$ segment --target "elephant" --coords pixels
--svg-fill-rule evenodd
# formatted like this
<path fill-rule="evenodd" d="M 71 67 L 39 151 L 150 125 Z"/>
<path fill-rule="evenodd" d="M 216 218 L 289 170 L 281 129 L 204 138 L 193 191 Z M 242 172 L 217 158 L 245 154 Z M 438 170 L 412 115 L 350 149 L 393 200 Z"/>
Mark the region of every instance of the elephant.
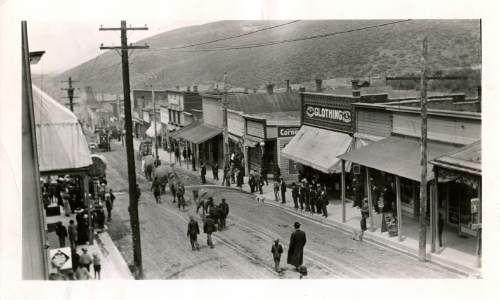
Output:
<path fill-rule="evenodd" d="M 154 157 L 150 155 L 143 157 L 143 168 L 146 179 L 151 180 L 152 180 L 152 174 L 154 167 Z"/>

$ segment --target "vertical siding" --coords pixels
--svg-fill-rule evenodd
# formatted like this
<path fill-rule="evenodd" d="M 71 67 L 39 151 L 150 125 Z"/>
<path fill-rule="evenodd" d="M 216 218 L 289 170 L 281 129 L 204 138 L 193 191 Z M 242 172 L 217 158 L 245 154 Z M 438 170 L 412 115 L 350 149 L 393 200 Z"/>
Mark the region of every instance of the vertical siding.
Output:
<path fill-rule="evenodd" d="M 217 100 L 210 99 L 204 98 L 203 101 L 203 119 L 204 123 L 217 127 L 222 127 L 222 109 L 220 105 Z"/>
<path fill-rule="evenodd" d="M 265 138 L 264 125 L 263 123 L 262 123 L 249 120 L 246 121 L 247 125 L 247 134 L 258 137 L 263 138 Z"/>
<path fill-rule="evenodd" d="M 278 134 L 277 131 L 277 127 L 271 126 L 273 127 L 269 126 L 266 126 L 266 130 L 267 136 L 268 139 L 277 138 Z"/>
<path fill-rule="evenodd" d="M 356 126 L 357 132 L 372 135 L 384 137 L 391 134 L 392 127 L 391 120 L 391 113 L 386 111 L 364 110 L 357 110 Z"/>
<path fill-rule="evenodd" d="M 245 133 L 245 123 L 244 125 L 245 120 L 239 113 L 228 111 L 228 132 L 240 137 L 244 135 Z"/>
<path fill-rule="evenodd" d="M 428 139 L 464 145 L 469 144 L 480 139 L 481 135 L 481 120 L 474 120 L 429 116 L 428 121 Z M 394 113 L 393 120 L 393 132 L 399 134 L 417 137 L 420 137 L 421 131 L 421 120 L 419 115 L 414 115 L 402 113 Z"/>
<path fill-rule="evenodd" d="M 284 180 L 288 182 L 290 181 L 294 181 L 298 179 L 298 172 L 295 171 L 297 170 L 290 170 L 290 166 L 291 162 L 290 160 L 281 155 L 281 152 L 284 148 L 291 140 L 294 137 L 285 137 L 283 138 L 278 138 L 277 141 L 277 145 L 278 161 L 281 173 Z"/>

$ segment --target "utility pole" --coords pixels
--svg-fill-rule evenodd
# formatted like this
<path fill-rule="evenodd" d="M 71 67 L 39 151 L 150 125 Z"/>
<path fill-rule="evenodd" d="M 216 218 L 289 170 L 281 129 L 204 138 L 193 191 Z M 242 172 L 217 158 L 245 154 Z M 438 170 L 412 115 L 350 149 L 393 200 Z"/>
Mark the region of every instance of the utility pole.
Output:
<path fill-rule="evenodd" d="M 420 225 L 419 232 L 419 261 L 426 261 L 426 235 L 427 231 L 426 216 L 427 194 L 427 98 L 428 80 L 460 80 L 467 79 L 467 77 L 461 76 L 428 76 L 427 64 L 428 46 L 428 41 L 427 37 L 424 37 L 422 47 L 422 68 L 420 77 L 410 76 L 404 76 L 386 77 L 386 80 L 420 80 L 421 115 L 421 167 L 420 190 L 419 213 L 419 221 Z"/>
<path fill-rule="evenodd" d="M 227 74 L 225 71 L 224 76 L 224 92 L 222 104 L 223 116 L 223 138 L 224 146 L 223 144 L 224 159 L 224 163 L 223 167 L 225 168 L 225 167 L 229 162 L 229 155 L 228 134 L 227 105 L 228 107 L 227 92 Z"/>
<path fill-rule="evenodd" d="M 158 154 L 158 145 L 157 140 L 158 142 L 157 135 L 157 124 L 156 113 L 155 96 L 153 86 L 153 84 L 151 84 L 152 94 L 153 109 L 154 121 L 155 139 L 155 147 L 156 161 L 156 165 L 160 165 L 158 164 L 160 160 Z"/>
<path fill-rule="evenodd" d="M 125 128 L 126 132 L 125 136 L 126 144 L 127 161 L 129 185 L 129 206 L 130 220 L 132 231 L 134 263 L 135 269 L 135 279 L 143 279 L 143 273 L 139 222 L 137 189 L 135 167 L 132 128 L 132 119 L 130 93 L 129 68 L 128 53 L 128 49 L 146 49 L 150 47 L 146 45 L 140 46 L 127 45 L 127 30 L 148 30 L 147 27 L 127 27 L 126 21 L 122 20 L 120 27 L 114 28 L 103 28 L 101 25 L 100 31 L 121 31 L 121 46 L 115 47 L 106 47 L 101 44 L 100 50 L 112 49 L 117 50 L 121 50 L 123 86 L 124 96 Z"/>
<path fill-rule="evenodd" d="M 419 240 L 419 261 L 426 261 L 426 233 L 427 229 L 426 218 L 427 190 L 427 77 L 427 65 L 428 43 L 427 37 L 424 37 L 422 51 L 422 67 L 420 83 L 421 105 L 421 163 L 420 161 L 421 169 L 420 198 L 420 204 L 419 208 L 420 212 L 419 221 L 420 221 Z"/>
<path fill-rule="evenodd" d="M 69 103 L 70 109 L 73 113 L 74 110 L 73 105 L 73 99 L 78 98 L 80 97 L 74 97 L 74 92 L 75 88 L 72 85 L 72 83 L 78 82 L 80 81 L 73 81 L 71 77 L 71 75 L 68 79 L 68 81 L 63 81 L 63 83 L 67 82 L 68 84 L 68 88 L 63 88 L 60 90 L 66 90 L 68 95 L 67 98 L 69 98 Z"/>

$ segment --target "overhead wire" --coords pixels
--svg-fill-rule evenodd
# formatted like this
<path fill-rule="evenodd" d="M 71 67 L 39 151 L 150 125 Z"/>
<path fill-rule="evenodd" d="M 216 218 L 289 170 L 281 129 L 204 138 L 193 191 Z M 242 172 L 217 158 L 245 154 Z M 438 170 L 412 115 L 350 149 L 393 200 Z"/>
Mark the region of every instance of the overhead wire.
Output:
<path fill-rule="evenodd" d="M 412 21 L 410 18 L 405 20 L 401 20 L 379 24 L 346 30 L 327 33 L 297 38 L 281 40 L 259 43 L 249 44 L 245 44 L 227 47 L 219 47 L 207 48 L 188 50 L 181 50 L 177 52 L 204 52 L 219 51 L 236 50 L 254 48 L 275 45 L 280 44 L 307 40 L 319 38 L 325 38 L 333 36 L 365 30 L 383 27 L 396 24 Z M 149 51 L 169 51 L 173 50 L 177 51 L 177 49 L 169 48 L 150 48 L 144 50 Z"/>
<path fill-rule="evenodd" d="M 183 49 L 191 47 L 210 44 L 218 42 L 237 38 L 241 37 L 246 36 L 260 32 L 277 28 L 285 26 L 301 21 L 302 20 L 295 20 L 289 22 L 276 25 L 263 28 L 259 29 L 249 32 L 233 36 L 226 37 L 213 40 L 209 41 L 191 44 L 181 46 L 165 48 L 161 48 L 164 50 L 172 50 Z"/>

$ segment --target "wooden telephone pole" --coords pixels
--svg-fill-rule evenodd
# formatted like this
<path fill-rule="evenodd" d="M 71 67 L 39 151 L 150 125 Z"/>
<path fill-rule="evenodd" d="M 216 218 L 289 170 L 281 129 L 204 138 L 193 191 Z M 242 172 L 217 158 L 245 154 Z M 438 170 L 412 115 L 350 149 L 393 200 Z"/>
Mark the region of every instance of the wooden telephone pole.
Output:
<path fill-rule="evenodd" d="M 426 217 L 427 195 L 427 98 L 428 80 L 449 80 L 466 79 L 466 77 L 458 76 L 448 76 L 444 77 L 428 76 L 427 62 L 428 50 L 428 41 L 427 37 L 424 37 L 422 45 L 422 54 L 421 59 L 422 63 L 421 76 L 419 77 L 410 76 L 390 77 L 386 77 L 386 80 L 420 80 L 421 116 L 421 159 L 420 164 L 421 168 L 420 189 L 419 214 L 419 221 L 420 225 L 419 232 L 419 260 L 424 261 L 426 260 L 426 238 L 427 228 Z"/>
<path fill-rule="evenodd" d="M 135 167 L 132 128 L 132 119 L 130 93 L 129 69 L 128 52 L 129 49 L 146 49 L 150 47 L 146 45 L 140 46 L 127 45 L 127 31 L 132 30 L 148 30 L 147 27 L 126 27 L 126 21 L 122 20 L 120 27 L 114 28 L 106 28 L 100 27 L 100 31 L 112 30 L 121 32 L 121 46 L 113 47 L 106 47 L 101 45 L 100 49 L 105 50 L 110 49 L 121 50 L 124 99 L 125 127 L 126 132 L 125 136 L 127 159 L 129 186 L 129 206 L 130 220 L 132 231 L 135 273 L 135 279 L 143 279 L 143 273 L 139 222 L 137 189 Z"/>
<path fill-rule="evenodd" d="M 223 168 L 225 168 L 229 163 L 229 151 L 228 130 L 228 121 L 227 108 L 228 104 L 227 93 L 227 73 L 224 73 L 224 94 L 222 102 L 223 118 L 223 143 L 224 163 Z"/>
<path fill-rule="evenodd" d="M 63 83 L 68 83 L 68 88 L 63 88 L 60 90 L 67 90 L 67 95 L 69 96 L 65 97 L 69 99 L 69 106 L 71 111 L 73 112 L 74 110 L 74 106 L 73 99 L 78 98 L 80 97 L 75 97 L 74 94 L 75 89 L 72 84 L 73 83 L 78 82 L 80 81 L 75 81 L 70 77 L 69 76 L 68 81 L 63 81 Z M 67 103 L 66 105 L 68 105 Z"/>

